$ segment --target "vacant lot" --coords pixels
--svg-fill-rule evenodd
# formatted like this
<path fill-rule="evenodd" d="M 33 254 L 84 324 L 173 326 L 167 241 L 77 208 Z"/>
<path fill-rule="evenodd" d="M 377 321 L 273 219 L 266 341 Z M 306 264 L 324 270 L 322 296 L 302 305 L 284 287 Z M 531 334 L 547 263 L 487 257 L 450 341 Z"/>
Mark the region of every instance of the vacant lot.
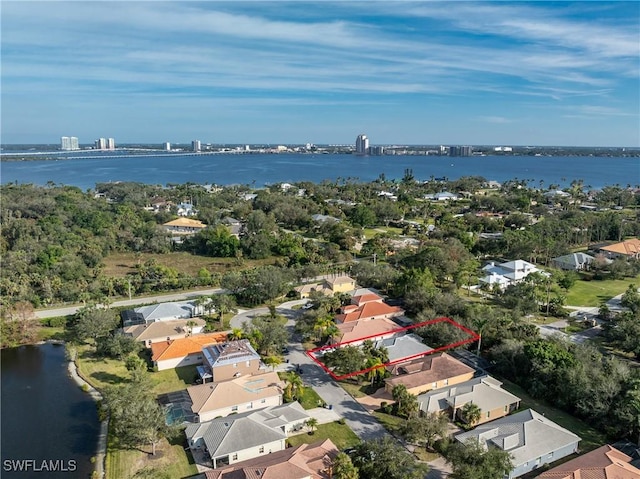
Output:
<path fill-rule="evenodd" d="M 583 306 L 596 307 L 610 299 L 620 294 L 624 293 L 630 284 L 635 284 L 640 286 L 640 274 L 634 278 L 627 278 L 620 280 L 595 280 L 587 281 L 581 280 L 576 282 L 566 294 L 566 304 L 573 306 Z"/>
<path fill-rule="evenodd" d="M 105 268 L 104 275 L 111 277 L 122 277 L 136 272 L 136 266 L 150 260 L 155 260 L 158 264 L 175 269 L 180 273 L 195 276 L 201 268 L 205 268 L 209 271 L 215 273 L 224 273 L 233 269 L 246 269 L 261 265 L 271 264 L 275 263 L 275 258 L 268 258 L 264 260 L 244 260 L 239 261 L 235 258 L 215 258 L 195 255 L 185 252 L 174 252 L 163 254 L 139 253 L 119 253 L 113 254 L 104 259 Z"/>

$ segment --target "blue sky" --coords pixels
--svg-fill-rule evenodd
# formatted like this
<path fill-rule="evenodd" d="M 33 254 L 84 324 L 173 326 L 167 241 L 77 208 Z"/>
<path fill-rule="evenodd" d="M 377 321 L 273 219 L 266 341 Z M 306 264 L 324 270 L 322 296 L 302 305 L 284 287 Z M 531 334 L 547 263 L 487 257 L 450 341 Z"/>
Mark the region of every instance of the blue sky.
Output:
<path fill-rule="evenodd" d="M 640 2 L 458 2 L 344 1 L 339 3 L 290 1 L 237 1 L 232 2 L 84 1 L 1 1 L 1 139 L 3 143 L 57 143 L 60 136 L 78 136 L 81 143 L 91 143 L 96 137 L 114 137 L 117 142 L 185 143 L 197 138 L 206 143 L 353 143 L 357 134 L 365 132 L 373 144 L 456 144 L 640 146 Z"/>

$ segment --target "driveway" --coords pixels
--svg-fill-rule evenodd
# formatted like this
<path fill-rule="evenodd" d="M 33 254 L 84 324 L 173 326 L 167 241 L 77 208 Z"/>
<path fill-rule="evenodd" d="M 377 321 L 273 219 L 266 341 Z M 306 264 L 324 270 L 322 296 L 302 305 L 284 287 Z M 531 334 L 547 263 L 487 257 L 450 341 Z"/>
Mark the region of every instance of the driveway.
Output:
<path fill-rule="evenodd" d="M 290 309 L 294 306 L 306 303 L 309 300 L 295 300 L 284 303 L 277 307 L 276 311 L 287 318 L 286 326 L 289 330 L 291 338 L 285 358 L 288 362 L 281 365 L 278 369 L 288 369 L 300 367 L 303 381 L 305 386 L 312 387 L 326 404 L 331 407 L 331 411 L 342 417 L 358 437 L 363 440 L 368 440 L 387 436 L 391 437 L 384 427 L 361 405 L 341 388 L 338 383 L 310 358 L 306 355 L 301 343 L 300 337 L 295 331 L 295 320 L 302 311 Z M 239 327 L 256 316 L 268 313 L 268 308 L 260 308 L 240 313 L 231 320 L 231 327 Z"/>

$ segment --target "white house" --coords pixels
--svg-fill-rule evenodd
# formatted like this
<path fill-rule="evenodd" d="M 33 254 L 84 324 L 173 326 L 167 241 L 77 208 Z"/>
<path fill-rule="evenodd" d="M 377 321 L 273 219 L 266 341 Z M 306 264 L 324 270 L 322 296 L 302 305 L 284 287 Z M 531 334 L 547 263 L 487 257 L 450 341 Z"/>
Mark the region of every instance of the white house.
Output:
<path fill-rule="evenodd" d="M 480 278 L 480 287 L 484 284 L 492 287 L 495 283 L 502 289 L 512 284 L 518 283 L 524 279 L 529 275 L 533 273 L 539 273 L 545 276 L 550 274 L 538 268 L 533 264 L 523 260 L 516 260 L 498 264 L 491 262 L 482 268 L 486 275 Z"/>

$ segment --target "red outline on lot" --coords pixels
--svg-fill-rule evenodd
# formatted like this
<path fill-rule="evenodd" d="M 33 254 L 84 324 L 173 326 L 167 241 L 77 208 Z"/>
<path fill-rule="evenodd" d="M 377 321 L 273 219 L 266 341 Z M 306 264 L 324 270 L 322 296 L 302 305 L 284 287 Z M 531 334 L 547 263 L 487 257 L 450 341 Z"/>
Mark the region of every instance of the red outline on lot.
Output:
<path fill-rule="evenodd" d="M 385 333 L 373 335 L 344 342 L 318 347 L 305 351 L 305 354 L 315 362 L 335 380 L 340 380 L 366 373 L 375 369 L 403 362 L 419 357 L 425 356 L 450 349 L 477 341 L 480 337 L 477 333 L 447 317 L 441 317 L 435 319 L 414 324 L 410 326 L 394 329 Z M 411 330 L 420 327 L 436 324 L 436 323 L 446 322 L 466 333 L 470 335 L 469 339 L 463 340 L 453 343 L 425 352 L 405 357 L 376 366 L 343 375 L 337 375 L 327 367 L 324 363 L 314 356 L 314 353 L 329 349 L 333 349 L 356 342 L 361 342 L 365 340 Z"/>

